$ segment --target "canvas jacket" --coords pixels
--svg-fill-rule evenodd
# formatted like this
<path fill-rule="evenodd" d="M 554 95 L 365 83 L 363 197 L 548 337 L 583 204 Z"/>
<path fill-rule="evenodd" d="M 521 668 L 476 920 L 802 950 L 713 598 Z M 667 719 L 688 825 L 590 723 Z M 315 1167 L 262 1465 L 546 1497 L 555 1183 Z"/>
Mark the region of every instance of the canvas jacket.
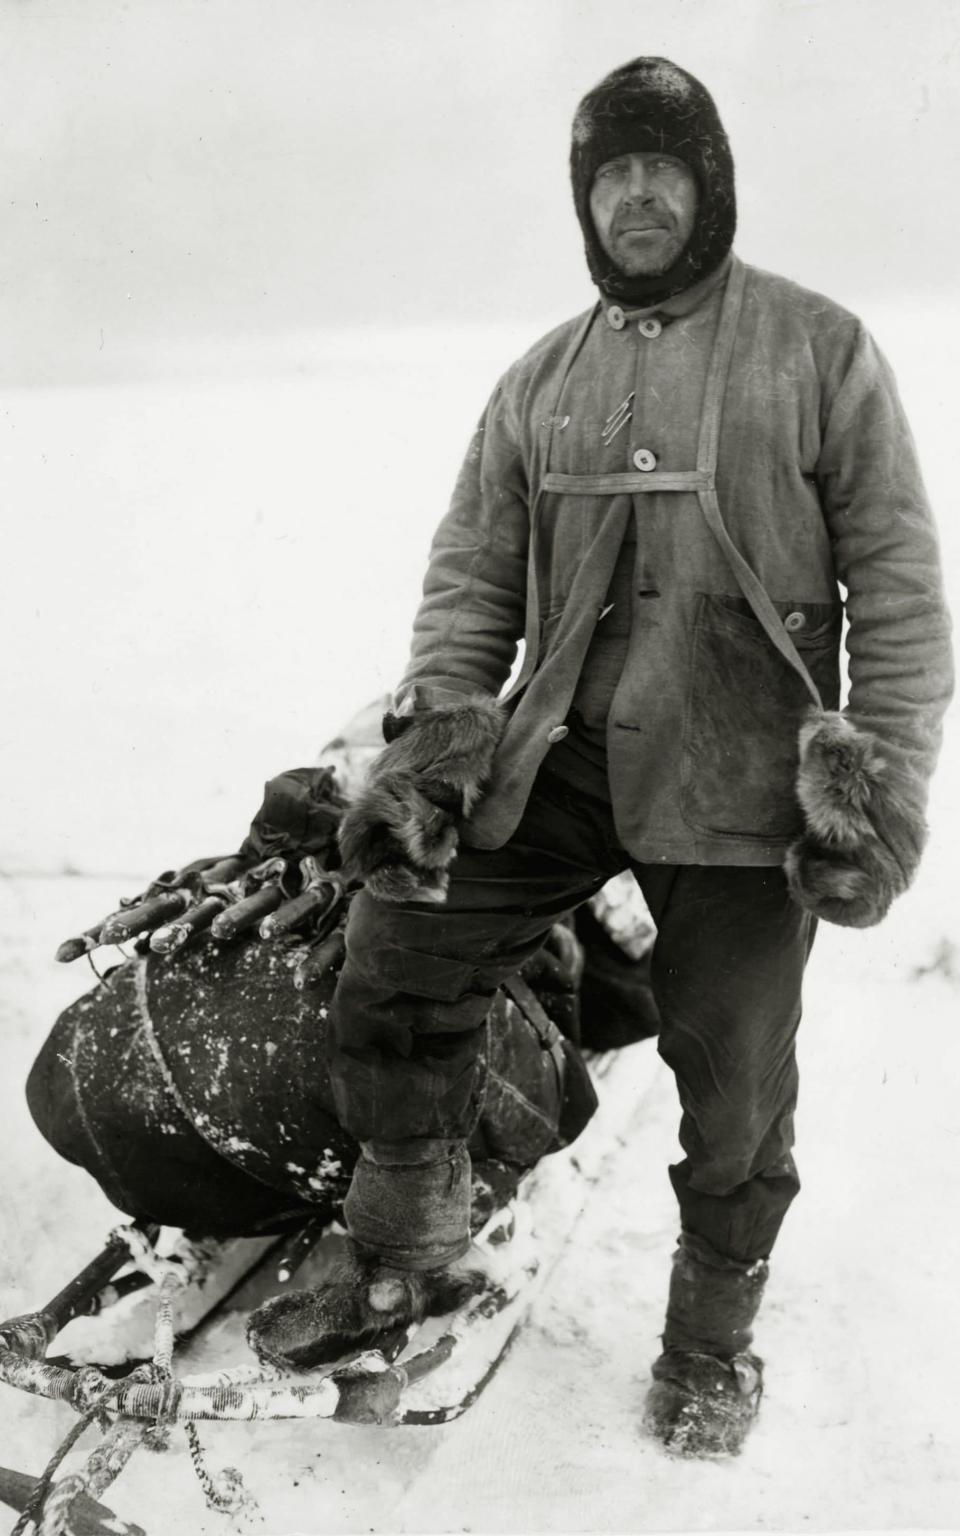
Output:
<path fill-rule="evenodd" d="M 850 713 L 906 771 L 920 804 L 935 760 L 953 673 L 936 538 L 911 438 L 889 367 L 861 323 L 841 307 L 778 276 L 745 266 L 734 257 L 714 280 L 651 313 L 628 315 L 603 303 L 548 335 L 505 373 L 487 406 L 432 547 L 409 663 L 397 695 L 426 703 L 477 692 L 500 694 L 523 639 L 524 663 L 507 696 L 510 717 L 488 791 L 463 832 L 473 847 L 500 847 L 515 829 L 537 770 L 565 732 L 571 708 L 590 726 L 605 728 L 610 787 L 618 835 L 635 859 L 676 863 L 777 864 L 800 826 L 795 783 L 798 727 L 814 696 L 832 709 L 840 702 L 840 637 L 846 610 Z M 744 590 L 743 566 L 767 596 L 787 638 L 774 645 Z"/>

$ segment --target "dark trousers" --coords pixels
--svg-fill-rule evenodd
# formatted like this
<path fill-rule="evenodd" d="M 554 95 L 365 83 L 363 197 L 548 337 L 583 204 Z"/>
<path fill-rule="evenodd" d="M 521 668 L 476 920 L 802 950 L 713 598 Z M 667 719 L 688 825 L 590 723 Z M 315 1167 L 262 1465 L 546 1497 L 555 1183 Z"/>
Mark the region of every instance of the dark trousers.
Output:
<path fill-rule="evenodd" d="M 717 1253 L 747 1264 L 768 1256 L 789 1203 L 800 1187 L 791 1153 L 797 1082 L 794 1042 L 800 1015 L 801 980 L 816 925 L 790 901 L 780 868 L 638 864 L 617 842 L 610 806 L 542 773 L 514 838 L 495 852 L 464 849 L 455 861 L 446 904 L 386 905 L 362 892 L 354 899 L 347 932 L 347 957 L 331 1011 L 328 1045 L 338 1117 L 362 1143 L 441 1147 L 468 1137 L 478 1111 L 476 1063 L 486 1016 L 497 985 L 537 950 L 555 920 L 596 893 L 611 876 L 630 867 L 658 926 L 651 975 L 662 1022 L 658 1050 L 675 1074 L 682 1112 L 679 1137 L 685 1157 L 669 1169 L 685 1231 L 704 1239 Z"/>

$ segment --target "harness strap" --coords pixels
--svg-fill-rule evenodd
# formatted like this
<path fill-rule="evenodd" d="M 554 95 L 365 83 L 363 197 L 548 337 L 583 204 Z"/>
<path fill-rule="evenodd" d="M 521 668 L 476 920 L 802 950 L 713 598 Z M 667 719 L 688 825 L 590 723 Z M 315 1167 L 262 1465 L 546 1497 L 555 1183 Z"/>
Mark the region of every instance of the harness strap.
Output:
<path fill-rule="evenodd" d="M 697 493 L 714 488 L 714 478 L 712 474 L 695 471 L 653 471 L 602 474 L 593 476 L 548 472 L 544 477 L 541 488 L 547 492 L 571 492 L 584 495 L 637 494 L 665 491 L 691 491 Z"/>
<path fill-rule="evenodd" d="M 543 1048 L 549 1051 L 557 1068 L 562 1084 L 566 1060 L 562 1044 L 562 1034 L 530 987 L 518 973 L 501 983 L 503 989 L 512 999 L 534 1029 Z"/>
<path fill-rule="evenodd" d="M 745 270 L 741 262 L 734 260 L 726 289 L 706 383 L 698 446 L 698 471 L 709 478 L 709 484 L 698 490 L 698 501 L 707 524 L 724 553 L 742 593 L 771 642 L 802 681 L 814 704 L 822 711 L 823 702 L 816 684 L 786 630 L 760 580 L 734 544 L 724 523 L 715 487 L 715 483 L 722 409 L 745 287 Z"/>
<path fill-rule="evenodd" d="M 720 425 L 723 401 L 740 315 L 745 284 L 745 268 L 739 260 L 733 260 L 721 307 L 721 312 L 707 373 L 697 450 L 697 470 L 711 477 L 715 476 L 718 456 Z"/>

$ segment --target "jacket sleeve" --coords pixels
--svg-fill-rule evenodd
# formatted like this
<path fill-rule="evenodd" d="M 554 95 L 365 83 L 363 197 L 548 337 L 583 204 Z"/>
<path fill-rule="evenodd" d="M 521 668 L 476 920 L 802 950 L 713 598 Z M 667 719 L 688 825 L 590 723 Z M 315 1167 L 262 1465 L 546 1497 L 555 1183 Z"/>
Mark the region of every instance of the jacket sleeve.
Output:
<path fill-rule="evenodd" d="M 940 746 L 942 717 L 952 693 L 953 675 L 949 617 L 946 608 L 936 533 L 917 461 L 916 452 L 890 367 L 860 323 L 824 397 L 825 421 L 817 471 L 819 489 L 832 538 L 837 575 L 846 592 L 849 695 L 845 712 L 855 725 L 868 729 L 914 790 L 921 808 Z"/>
<path fill-rule="evenodd" d="M 497 386 L 473 437 L 455 487 L 452 502 L 433 539 L 421 602 L 414 624 L 411 656 L 395 699 L 400 708 L 413 694 L 417 704 L 433 705 L 478 692 L 496 696 L 509 674 L 524 627 L 529 529 L 527 482 L 508 377 Z"/>

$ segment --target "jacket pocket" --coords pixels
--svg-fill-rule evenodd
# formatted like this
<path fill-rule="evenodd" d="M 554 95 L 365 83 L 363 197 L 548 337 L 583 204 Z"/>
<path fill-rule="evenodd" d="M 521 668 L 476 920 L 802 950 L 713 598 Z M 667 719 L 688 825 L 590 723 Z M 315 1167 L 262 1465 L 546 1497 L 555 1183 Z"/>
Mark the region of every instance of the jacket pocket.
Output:
<path fill-rule="evenodd" d="M 795 791 L 799 728 L 811 701 L 801 680 L 778 652 L 743 598 L 701 594 L 697 603 L 681 761 L 681 807 L 685 821 L 696 830 L 729 836 L 786 839 L 800 830 L 801 818 Z M 840 694 L 839 648 L 842 614 L 840 605 L 805 602 L 774 604 L 821 694 L 825 709 L 837 708 Z"/>

